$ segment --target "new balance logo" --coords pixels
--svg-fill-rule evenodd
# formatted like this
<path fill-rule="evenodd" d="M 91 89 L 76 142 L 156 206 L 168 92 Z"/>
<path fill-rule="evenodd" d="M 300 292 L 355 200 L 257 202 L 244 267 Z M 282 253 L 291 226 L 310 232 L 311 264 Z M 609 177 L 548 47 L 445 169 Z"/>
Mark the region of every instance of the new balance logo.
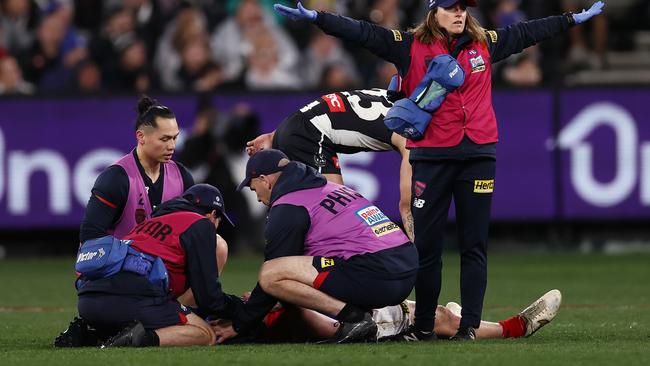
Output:
<path fill-rule="evenodd" d="M 423 208 L 423 207 L 426 202 L 426 201 L 421 199 L 415 198 L 413 202 L 413 207 L 418 208 Z"/>
<path fill-rule="evenodd" d="M 407 341 L 411 341 L 415 342 L 420 340 L 413 334 L 409 334 L 411 335 L 404 335 L 404 339 Z"/>

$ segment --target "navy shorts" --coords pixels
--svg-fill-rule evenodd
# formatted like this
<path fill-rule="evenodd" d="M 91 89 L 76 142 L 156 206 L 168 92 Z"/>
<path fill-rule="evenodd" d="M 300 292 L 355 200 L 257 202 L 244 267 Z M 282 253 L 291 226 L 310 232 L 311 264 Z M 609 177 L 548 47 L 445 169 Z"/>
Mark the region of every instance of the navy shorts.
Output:
<path fill-rule="evenodd" d="M 146 329 L 158 329 L 187 323 L 187 316 L 191 311 L 174 299 L 167 297 L 153 297 L 122 295 L 101 294 L 87 294 L 79 297 L 78 306 L 79 315 L 97 328 L 115 328 L 120 329 L 134 320 L 140 321 Z"/>
<path fill-rule="evenodd" d="M 312 263 L 319 273 L 313 283 L 313 287 L 343 302 L 352 304 L 366 310 L 399 304 L 408 297 L 412 290 L 417 276 L 418 262 L 417 252 L 414 245 L 410 242 L 401 246 L 384 250 L 379 252 L 353 256 L 347 260 L 337 257 L 331 258 L 319 256 L 315 256 Z"/>

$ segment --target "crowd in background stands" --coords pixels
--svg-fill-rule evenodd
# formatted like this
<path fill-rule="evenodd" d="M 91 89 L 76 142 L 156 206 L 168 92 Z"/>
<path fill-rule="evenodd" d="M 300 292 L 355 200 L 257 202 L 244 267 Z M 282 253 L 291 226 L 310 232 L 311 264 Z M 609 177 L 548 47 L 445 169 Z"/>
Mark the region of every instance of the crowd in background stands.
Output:
<path fill-rule="evenodd" d="M 338 40 L 327 36 L 309 24 L 289 22 L 273 13 L 272 6 L 275 1 L 294 6 L 295 1 L 277 0 L 0 0 L 0 94 L 134 92 L 157 91 L 180 92 L 198 92 L 233 89 L 254 90 L 284 89 L 293 90 L 339 90 L 361 87 L 386 86 L 395 68 L 362 50 L 348 48 Z M 628 47 L 630 31 L 649 26 L 650 1 L 645 0 L 616 0 L 607 2 L 604 16 L 596 18 L 592 24 L 574 29 L 567 38 L 558 38 L 510 58 L 494 69 L 497 85 L 530 86 L 558 83 L 567 72 L 583 68 L 607 68 L 605 52 L 614 47 Z M 303 0 L 305 6 L 367 20 L 388 28 L 407 29 L 423 18 L 426 7 L 425 0 Z M 503 27 L 523 20 L 544 17 L 587 7 L 594 1 L 586 0 L 481 0 L 474 14 L 486 28 Z"/>

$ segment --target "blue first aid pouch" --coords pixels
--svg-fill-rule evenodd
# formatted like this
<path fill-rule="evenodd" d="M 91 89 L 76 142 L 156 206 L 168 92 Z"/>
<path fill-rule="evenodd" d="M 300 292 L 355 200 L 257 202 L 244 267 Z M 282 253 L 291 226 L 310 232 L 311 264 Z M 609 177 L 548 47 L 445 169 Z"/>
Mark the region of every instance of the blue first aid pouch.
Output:
<path fill-rule="evenodd" d="M 129 245 L 132 241 L 123 241 L 113 236 L 110 235 L 90 240 L 83 243 L 79 249 L 75 266 L 75 270 L 81 274 L 86 280 L 95 280 L 111 276 L 119 272 L 128 253 Z"/>
<path fill-rule="evenodd" d="M 408 139 L 416 141 L 422 139 L 432 117 L 431 114 L 419 108 L 415 102 L 408 98 L 404 98 L 396 102 L 389 110 L 384 120 L 384 122 L 388 129 Z"/>
<path fill-rule="evenodd" d="M 109 235 L 100 238 L 89 240 L 83 243 L 79 250 L 75 266 L 75 270 L 80 273 L 82 280 L 95 280 L 108 277 L 122 271 L 135 273 L 144 276 L 153 284 L 160 287 L 166 292 L 169 288 L 168 274 L 165 265 L 161 258 L 143 253 L 131 247 L 132 240 L 121 240 Z"/>
<path fill-rule="evenodd" d="M 462 68 L 452 56 L 444 54 L 435 57 L 431 60 L 426 73 L 409 98 L 399 99 L 389 110 L 384 120 L 385 125 L 392 131 L 408 139 L 415 141 L 422 139 L 434 113 L 444 101 L 448 93 L 452 92 L 463 84 L 465 76 Z M 399 80 L 392 79 L 389 87 L 394 89 Z"/>
<path fill-rule="evenodd" d="M 122 271 L 132 272 L 147 277 L 149 282 L 166 290 L 169 288 L 168 274 L 165 265 L 161 258 L 143 253 L 138 251 L 133 248 L 129 247 L 127 256 L 125 257 Z"/>

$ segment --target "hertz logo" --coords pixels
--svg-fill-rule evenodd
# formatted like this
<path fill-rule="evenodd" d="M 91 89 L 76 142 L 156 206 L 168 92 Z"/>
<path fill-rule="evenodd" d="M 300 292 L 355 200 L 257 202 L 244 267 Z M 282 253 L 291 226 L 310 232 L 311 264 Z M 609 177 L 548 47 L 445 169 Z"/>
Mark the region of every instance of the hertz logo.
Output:
<path fill-rule="evenodd" d="M 397 42 L 401 42 L 403 39 L 401 32 L 397 30 L 392 30 L 394 36 L 394 40 Z"/>
<path fill-rule="evenodd" d="M 494 181 L 493 179 L 491 180 L 475 180 L 474 183 L 474 188 L 473 192 L 476 193 L 493 193 L 494 185 Z"/>
<path fill-rule="evenodd" d="M 372 229 L 374 233 L 377 237 L 380 237 L 386 235 L 395 231 L 400 230 L 398 225 L 392 222 L 385 222 L 387 223 L 380 224 L 372 227 Z"/>

